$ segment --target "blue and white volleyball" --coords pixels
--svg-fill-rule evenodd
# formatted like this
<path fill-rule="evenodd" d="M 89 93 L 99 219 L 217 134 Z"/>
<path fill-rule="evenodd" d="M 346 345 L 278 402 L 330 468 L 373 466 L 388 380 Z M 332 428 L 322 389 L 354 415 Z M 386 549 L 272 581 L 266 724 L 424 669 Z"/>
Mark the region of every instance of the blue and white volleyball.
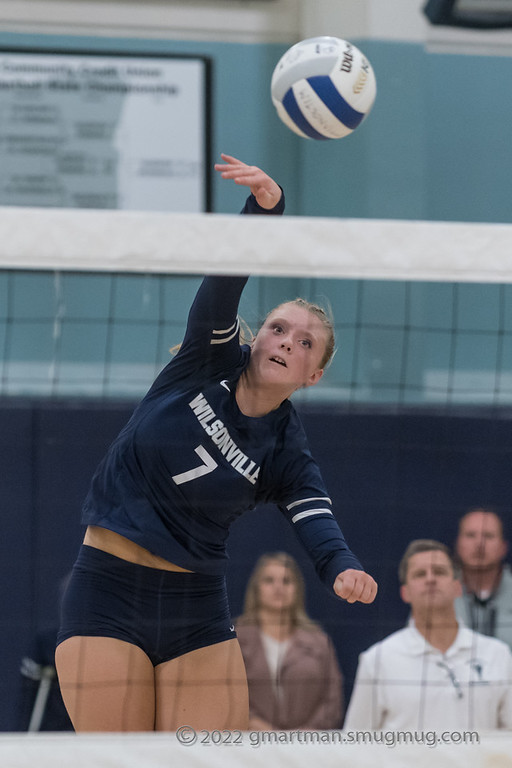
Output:
<path fill-rule="evenodd" d="M 360 50 L 348 41 L 333 37 L 323 36 L 301 41 L 293 46 L 281 57 L 274 70 L 271 82 L 271 96 L 278 115 L 285 125 L 301 137 L 319 140 L 336 139 L 347 136 L 357 128 L 371 110 L 376 96 L 376 78 L 370 62 Z"/>

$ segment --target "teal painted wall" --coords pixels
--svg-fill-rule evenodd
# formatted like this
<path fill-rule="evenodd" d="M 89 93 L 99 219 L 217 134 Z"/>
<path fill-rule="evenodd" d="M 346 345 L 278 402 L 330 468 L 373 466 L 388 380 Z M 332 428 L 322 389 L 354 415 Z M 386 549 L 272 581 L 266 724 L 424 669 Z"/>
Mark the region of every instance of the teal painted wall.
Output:
<path fill-rule="evenodd" d="M 512 81 L 512 57 L 494 57 L 430 53 L 419 45 L 364 41 L 359 44 L 370 60 L 376 73 L 378 86 L 377 98 L 371 114 L 355 133 L 337 142 L 303 142 L 301 159 L 302 185 L 301 213 L 308 215 L 465 221 L 512 222 L 512 154 L 509 149 L 512 120 L 512 101 L 508 96 L 508 86 Z"/>
<path fill-rule="evenodd" d="M 0 45 L 33 48 L 166 54 L 181 53 L 207 55 L 213 62 L 213 159 L 224 150 L 266 168 L 287 189 L 288 213 L 301 215 L 504 222 L 511 222 L 512 156 L 508 148 L 512 118 L 512 102 L 508 97 L 508 85 L 512 80 L 512 58 L 429 53 L 421 45 L 372 41 L 355 41 L 370 58 L 377 76 L 378 94 L 372 113 L 356 132 L 342 140 L 321 142 L 301 139 L 288 130 L 278 119 L 270 99 L 269 88 L 272 70 L 287 46 L 204 42 L 58 36 L 0 34 Z M 214 180 L 215 211 L 227 213 L 238 209 L 241 190 Z"/>

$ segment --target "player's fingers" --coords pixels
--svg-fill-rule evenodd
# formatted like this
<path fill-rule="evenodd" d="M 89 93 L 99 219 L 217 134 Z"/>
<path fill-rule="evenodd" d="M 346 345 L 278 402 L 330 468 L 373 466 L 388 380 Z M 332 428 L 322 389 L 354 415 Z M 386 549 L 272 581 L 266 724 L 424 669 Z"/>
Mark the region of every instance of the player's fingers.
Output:
<path fill-rule="evenodd" d="M 350 603 L 358 601 L 365 603 L 373 602 L 377 592 L 377 585 L 373 578 L 368 574 L 362 571 L 357 571 L 349 569 L 338 576 L 335 583 L 335 591 L 340 597 Z"/>
<path fill-rule="evenodd" d="M 353 602 L 350 600 L 355 584 L 355 577 L 352 572 L 346 571 L 340 576 L 336 579 L 335 586 L 335 590 L 339 597 L 348 601 Z"/>
<path fill-rule="evenodd" d="M 350 604 L 358 601 L 364 602 L 363 597 L 366 585 L 364 580 L 359 576 L 354 577 L 354 582 L 352 590 L 347 600 Z"/>
<path fill-rule="evenodd" d="M 367 604 L 373 602 L 376 596 L 378 587 L 374 579 L 368 576 L 368 578 L 365 583 L 360 595 L 359 600 L 360 601 Z"/>
<path fill-rule="evenodd" d="M 221 153 L 221 156 L 224 161 L 230 164 L 237 164 L 242 166 L 247 165 L 238 159 L 233 156 L 228 155 L 224 153 Z"/>
<path fill-rule="evenodd" d="M 264 186 L 266 179 L 257 175 L 250 173 L 243 172 L 235 173 L 233 177 L 235 182 L 247 185 L 247 186 L 256 187 Z"/>
<path fill-rule="evenodd" d="M 233 175 L 243 172 L 247 172 L 247 166 L 240 165 L 229 165 L 218 163 L 214 165 L 215 170 L 219 171 L 223 173 Z"/>
<path fill-rule="evenodd" d="M 257 178 L 255 172 L 247 166 L 227 166 L 219 164 L 214 165 L 216 171 L 220 172 L 223 178 L 235 179 L 244 178 L 252 183 Z"/>

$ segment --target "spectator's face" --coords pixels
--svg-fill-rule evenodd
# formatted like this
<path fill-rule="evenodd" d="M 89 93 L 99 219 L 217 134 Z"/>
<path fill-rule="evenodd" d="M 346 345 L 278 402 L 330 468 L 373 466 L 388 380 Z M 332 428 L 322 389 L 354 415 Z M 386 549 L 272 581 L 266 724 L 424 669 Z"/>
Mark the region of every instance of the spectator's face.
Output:
<path fill-rule="evenodd" d="M 406 583 L 401 588 L 401 595 L 404 602 L 410 603 L 413 610 L 444 608 L 453 604 L 454 599 L 461 594 L 461 586 L 459 581 L 455 578 L 452 564 L 449 558 L 444 552 L 437 550 L 420 552 L 411 556 L 408 562 Z"/>
<path fill-rule="evenodd" d="M 259 582 L 259 603 L 261 608 L 269 610 L 281 611 L 291 610 L 294 604 L 297 592 L 296 585 L 291 572 L 289 568 L 278 562 L 269 562 L 261 571 Z"/>
<path fill-rule="evenodd" d="M 507 551 L 507 545 L 503 538 L 501 522 L 497 516 L 490 512 L 476 511 L 467 514 L 460 521 L 459 533 L 456 542 L 456 552 L 464 568 L 482 570 L 496 567 L 503 561 Z"/>

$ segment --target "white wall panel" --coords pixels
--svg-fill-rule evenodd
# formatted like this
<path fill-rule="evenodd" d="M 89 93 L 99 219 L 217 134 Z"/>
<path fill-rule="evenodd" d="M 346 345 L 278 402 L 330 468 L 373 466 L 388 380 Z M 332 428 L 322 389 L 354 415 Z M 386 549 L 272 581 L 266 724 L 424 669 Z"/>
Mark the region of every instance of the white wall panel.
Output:
<path fill-rule="evenodd" d="M 300 12 L 302 0 L 182 0 L 147 0 L 143 2 L 131 0 L 0 0 L 0 31 L 107 35 L 243 42 L 294 42 L 300 38 Z"/>

